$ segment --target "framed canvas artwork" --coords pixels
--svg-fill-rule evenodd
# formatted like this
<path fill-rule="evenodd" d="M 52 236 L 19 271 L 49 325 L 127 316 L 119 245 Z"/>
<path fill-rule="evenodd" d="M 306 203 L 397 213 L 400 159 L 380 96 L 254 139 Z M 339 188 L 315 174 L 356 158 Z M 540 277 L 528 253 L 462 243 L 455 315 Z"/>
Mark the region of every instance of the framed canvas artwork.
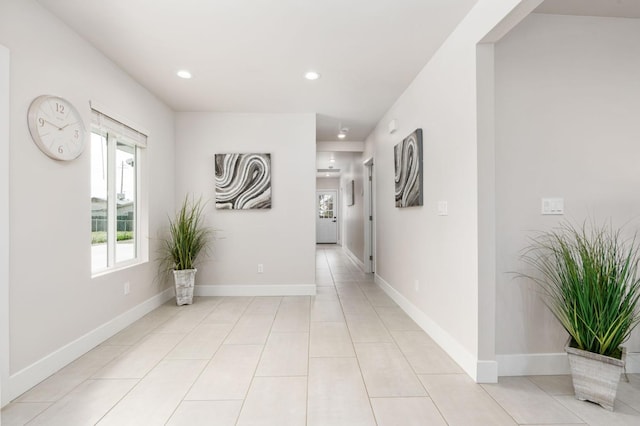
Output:
<path fill-rule="evenodd" d="M 350 180 L 347 186 L 347 205 L 352 207 L 355 203 L 354 181 L 355 180 Z"/>
<path fill-rule="evenodd" d="M 423 172 L 422 149 L 422 129 L 417 129 L 394 147 L 395 179 L 395 206 L 400 208 L 418 206 L 423 206 Z"/>
<path fill-rule="evenodd" d="M 237 210 L 260 209 L 271 209 L 271 154 L 215 154 L 215 189 L 216 193 L 215 204 L 217 209 L 232 209 Z"/>

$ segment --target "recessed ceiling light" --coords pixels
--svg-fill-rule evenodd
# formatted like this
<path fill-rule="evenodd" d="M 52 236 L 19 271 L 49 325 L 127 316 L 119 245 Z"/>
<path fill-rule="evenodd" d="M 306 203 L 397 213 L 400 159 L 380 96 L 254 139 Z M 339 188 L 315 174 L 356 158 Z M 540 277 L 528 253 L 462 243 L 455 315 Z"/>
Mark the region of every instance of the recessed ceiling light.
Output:
<path fill-rule="evenodd" d="M 192 75 L 189 71 L 185 70 L 180 70 L 177 72 L 177 76 L 184 79 L 189 79 L 193 76 Z"/>
<path fill-rule="evenodd" d="M 341 123 L 340 126 L 337 128 L 339 129 L 337 137 L 340 139 L 344 139 L 349 131 L 349 128 L 347 127 L 343 127 Z"/>
<path fill-rule="evenodd" d="M 320 78 L 320 74 L 314 71 L 309 71 L 305 74 L 305 78 L 309 80 L 316 80 Z"/>

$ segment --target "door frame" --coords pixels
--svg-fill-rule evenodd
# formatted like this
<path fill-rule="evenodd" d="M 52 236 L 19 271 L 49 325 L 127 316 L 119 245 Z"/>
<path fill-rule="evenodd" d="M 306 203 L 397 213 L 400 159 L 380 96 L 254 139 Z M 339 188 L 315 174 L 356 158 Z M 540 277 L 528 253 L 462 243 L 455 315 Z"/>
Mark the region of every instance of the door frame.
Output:
<path fill-rule="evenodd" d="M 376 269 L 376 228 L 375 223 L 376 219 L 375 208 L 375 185 L 374 158 L 370 157 L 362 163 L 365 169 L 364 178 L 364 219 L 364 260 L 365 272 L 370 273 L 375 273 Z"/>

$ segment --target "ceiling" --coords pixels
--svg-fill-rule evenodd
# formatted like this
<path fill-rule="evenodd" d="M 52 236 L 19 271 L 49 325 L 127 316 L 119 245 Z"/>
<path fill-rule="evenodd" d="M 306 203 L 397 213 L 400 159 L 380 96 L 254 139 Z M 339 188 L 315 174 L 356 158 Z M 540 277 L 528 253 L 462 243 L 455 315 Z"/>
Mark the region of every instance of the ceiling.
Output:
<path fill-rule="evenodd" d="M 345 141 L 363 141 L 383 115 L 403 92 L 477 0 L 232 0 L 108 0 L 37 0 L 44 6 L 168 105 L 176 111 L 252 112 L 263 113 L 315 113 L 317 118 L 316 140 L 335 141 L 339 128 L 349 128 Z M 546 0 L 534 12 L 544 13 L 640 18 L 640 0 Z M 336 169 L 343 169 L 339 162 L 351 159 L 351 154 L 317 153 L 317 169 L 328 168 L 330 155 L 334 155 Z M 303 76 L 310 69 L 322 74 L 317 81 L 306 81 Z M 194 76 L 188 81 L 175 76 L 179 69 L 188 69 Z"/>
<path fill-rule="evenodd" d="M 546 0 L 534 11 L 538 13 L 587 16 L 634 18 L 640 18 L 640 0 Z"/>
<path fill-rule="evenodd" d="M 254 112 L 267 113 L 317 113 L 317 140 L 335 140 L 340 127 L 350 128 L 346 140 L 362 142 L 477 0 L 193 0 L 39 0 L 40 3 L 176 111 Z M 307 81 L 302 76 L 311 68 L 322 74 L 319 80 Z M 175 77 L 179 69 L 188 69 L 194 77 L 190 81 Z"/>
<path fill-rule="evenodd" d="M 358 158 L 359 153 L 351 152 L 316 152 L 316 159 L 317 170 L 316 177 L 319 178 L 332 178 L 339 177 L 343 172 L 349 168 L 354 159 Z"/>

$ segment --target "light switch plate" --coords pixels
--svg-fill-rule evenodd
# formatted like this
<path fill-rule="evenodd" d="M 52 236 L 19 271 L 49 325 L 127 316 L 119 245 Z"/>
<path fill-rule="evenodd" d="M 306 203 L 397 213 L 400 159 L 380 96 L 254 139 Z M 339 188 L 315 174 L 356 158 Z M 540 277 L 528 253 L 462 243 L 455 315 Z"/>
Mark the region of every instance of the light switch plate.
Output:
<path fill-rule="evenodd" d="M 564 215 L 564 198 L 542 198 L 541 211 L 542 215 Z"/>
<path fill-rule="evenodd" d="M 438 201 L 437 207 L 437 211 L 439 216 L 447 216 L 448 214 L 448 202 L 446 201 Z"/>

